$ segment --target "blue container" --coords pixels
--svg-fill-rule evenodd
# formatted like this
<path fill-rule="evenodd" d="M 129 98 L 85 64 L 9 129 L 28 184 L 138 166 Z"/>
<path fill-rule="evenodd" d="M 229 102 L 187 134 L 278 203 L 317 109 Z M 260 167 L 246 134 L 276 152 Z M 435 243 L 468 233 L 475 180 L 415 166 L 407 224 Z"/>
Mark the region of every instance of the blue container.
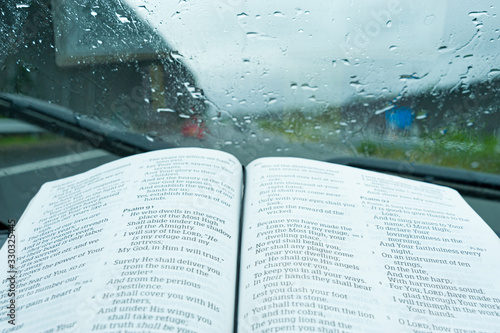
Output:
<path fill-rule="evenodd" d="M 385 116 L 386 121 L 386 125 L 391 129 L 409 130 L 413 122 L 413 113 L 411 108 L 405 107 L 394 107 L 393 109 L 386 111 Z"/>

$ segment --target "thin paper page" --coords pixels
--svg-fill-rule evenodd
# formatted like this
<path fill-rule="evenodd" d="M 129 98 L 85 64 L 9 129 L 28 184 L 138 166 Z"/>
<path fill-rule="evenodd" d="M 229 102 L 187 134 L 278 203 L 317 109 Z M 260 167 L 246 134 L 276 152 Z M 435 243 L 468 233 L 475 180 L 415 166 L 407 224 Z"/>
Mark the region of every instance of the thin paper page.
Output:
<path fill-rule="evenodd" d="M 84 174 L 45 185 L 24 216 L 16 233 L 24 241 L 19 249 L 17 314 L 17 325 L 23 325 L 22 329 L 35 331 L 64 329 L 83 332 L 155 331 L 190 332 L 217 332 L 231 330 L 233 326 L 236 258 L 241 192 L 241 166 L 235 158 L 225 153 L 199 149 L 174 149 L 135 156 L 112 163 Z"/>
<path fill-rule="evenodd" d="M 500 240 L 455 191 L 446 188 L 331 164 L 291 158 L 264 158 L 251 163 L 248 169 L 243 228 L 238 326 L 242 332 L 429 332 L 479 329 L 485 332 L 494 332 L 499 326 L 500 293 L 498 288 Z"/>

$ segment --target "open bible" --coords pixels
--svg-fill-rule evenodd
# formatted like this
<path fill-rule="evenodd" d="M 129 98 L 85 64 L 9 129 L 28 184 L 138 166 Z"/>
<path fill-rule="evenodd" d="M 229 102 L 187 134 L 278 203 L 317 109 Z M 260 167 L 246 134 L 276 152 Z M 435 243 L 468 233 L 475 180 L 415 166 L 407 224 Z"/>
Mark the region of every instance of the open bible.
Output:
<path fill-rule="evenodd" d="M 1 297 L 1 332 L 234 332 L 500 332 L 500 240 L 453 189 L 333 164 L 296 158 L 263 158 L 253 161 L 244 170 L 236 158 L 226 153 L 207 149 L 179 148 L 136 155 L 112 162 L 82 174 L 45 184 L 28 206 L 0 255 L 4 274 Z M 15 261 L 8 264 L 8 254 L 15 254 Z"/>

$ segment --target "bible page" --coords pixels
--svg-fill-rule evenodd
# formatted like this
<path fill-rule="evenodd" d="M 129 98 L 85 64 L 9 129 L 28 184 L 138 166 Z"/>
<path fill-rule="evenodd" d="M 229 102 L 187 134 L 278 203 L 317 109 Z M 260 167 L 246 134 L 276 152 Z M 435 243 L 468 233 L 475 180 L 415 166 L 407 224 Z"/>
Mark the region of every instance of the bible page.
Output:
<path fill-rule="evenodd" d="M 17 241 L 17 262 L 13 265 L 15 294 L 12 298 L 7 292 L 11 279 L 4 283 L 2 295 L 2 315 L 1 330 L 20 330 L 24 332 L 224 332 L 233 330 L 239 220 L 242 190 L 242 167 L 236 159 L 228 154 L 211 150 L 189 148 L 158 151 L 133 156 L 116 161 L 76 176 L 45 184 L 30 204 L 14 233 Z M 6 311 L 14 314 L 14 324 L 7 321 Z M 1 257 L 7 259 L 7 247 L 3 246 Z M 14 312 L 8 308 L 13 303 Z"/>
<path fill-rule="evenodd" d="M 500 327 L 500 240 L 494 233 L 466 203 L 455 190 L 439 186 L 333 164 L 292 158 L 262 158 L 248 165 L 242 232 L 238 318 L 238 331 L 259 333 L 292 332 L 497 332 Z"/>

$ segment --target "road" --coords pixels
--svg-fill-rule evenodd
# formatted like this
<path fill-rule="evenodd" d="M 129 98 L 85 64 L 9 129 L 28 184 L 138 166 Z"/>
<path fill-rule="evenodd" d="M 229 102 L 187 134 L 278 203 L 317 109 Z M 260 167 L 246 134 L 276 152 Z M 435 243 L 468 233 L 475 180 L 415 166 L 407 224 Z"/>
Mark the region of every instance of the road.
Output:
<path fill-rule="evenodd" d="M 4 223 L 9 219 L 18 220 L 31 199 L 36 194 L 43 183 L 77 174 L 118 158 L 118 157 L 102 150 L 97 150 L 69 140 L 63 139 L 58 141 L 43 142 L 31 145 L 24 145 L 0 147 L 0 221 Z"/>

